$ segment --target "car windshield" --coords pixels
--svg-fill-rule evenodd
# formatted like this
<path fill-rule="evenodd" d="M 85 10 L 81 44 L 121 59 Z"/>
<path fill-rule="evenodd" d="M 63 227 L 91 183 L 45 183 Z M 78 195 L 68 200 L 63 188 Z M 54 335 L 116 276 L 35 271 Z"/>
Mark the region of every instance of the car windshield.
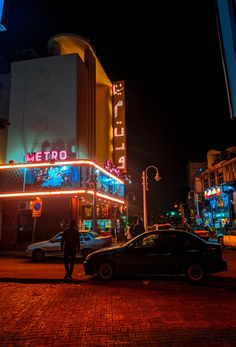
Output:
<path fill-rule="evenodd" d="M 58 234 L 51 239 L 50 241 L 52 242 L 56 242 L 61 241 L 62 237 L 62 233 L 60 233 Z"/>
<path fill-rule="evenodd" d="M 100 236 L 99 235 L 99 234 L 93 231 L 90 231 L 89 233 L 94 239 Z"/>

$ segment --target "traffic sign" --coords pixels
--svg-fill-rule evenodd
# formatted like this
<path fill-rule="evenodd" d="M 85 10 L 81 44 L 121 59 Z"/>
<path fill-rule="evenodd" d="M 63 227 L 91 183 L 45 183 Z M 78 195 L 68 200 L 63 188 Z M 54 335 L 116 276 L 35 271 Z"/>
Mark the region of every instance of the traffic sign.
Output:
<path fill-rule="evenodd" d="M 42 200 L 40 199 L 38 199 L 34 201 L 33 200 L 32 216 L 33 217 L 41 217 L 42 205 Z"/>

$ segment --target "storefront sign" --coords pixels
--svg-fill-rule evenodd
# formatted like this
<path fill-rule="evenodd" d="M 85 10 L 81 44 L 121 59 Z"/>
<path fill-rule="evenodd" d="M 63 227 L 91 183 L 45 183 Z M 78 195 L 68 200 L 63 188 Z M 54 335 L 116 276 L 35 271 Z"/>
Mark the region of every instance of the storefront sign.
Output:
<path fill-rule="evenodd" d="M 38 200 L 33 201 L 32 216 L 33 217 L 41 217 L 42 205 L 42 200 L 39 198 L 36 199 Z"/>
<path fill-rule="evenodd" d="M 218 196 L 222 194 L 221 187 L 217 186 L 213 187 L 212 187 L 204 191 L 205 200 L 206 199 L 207 199 Z"/>
<path fill-rule="evenodd" d="M 119 81 L 121 82 L 116 82 L 113 86 L 113 107 L 114 141 L 114 162 L 117 167 L 123 172 L 121 173 L 127 173 L 126 156 L 126 135 L 125 112 L 125 88 L 124 81 Z"/>
<path fill-rule="evenodd" d="M 58 150 L 53 150 L 53 151 L 35 152 L 26 154 L 26 162 L 38 162 L 51 161 L 66 160 L 68 157 L 67 152 L 66 150 L 56 151 Z"/>

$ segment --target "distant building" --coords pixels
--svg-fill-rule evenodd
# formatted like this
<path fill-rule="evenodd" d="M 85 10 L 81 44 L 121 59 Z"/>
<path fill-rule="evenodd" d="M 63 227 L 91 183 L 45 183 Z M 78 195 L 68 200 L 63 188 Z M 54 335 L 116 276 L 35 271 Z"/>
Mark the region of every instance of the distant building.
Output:
<path fill-rule="evenodd" d="M 226 223 L 232 224 L 236 224 L 236 147 L 231 147 L 223 151 L 210 150 L 207 154 L 207 168 L 200 173 L 200 175 L 194 175 L 196 181 L 200 178 L 200 184 L 193 189 L 194 193 L 200 194 L 203 198 L 199 207 L 203 223 L 214 227 L 219 230 L 223 230 Z M 199 187 L 201 187 L 201 192 L 198 191 Z"/>

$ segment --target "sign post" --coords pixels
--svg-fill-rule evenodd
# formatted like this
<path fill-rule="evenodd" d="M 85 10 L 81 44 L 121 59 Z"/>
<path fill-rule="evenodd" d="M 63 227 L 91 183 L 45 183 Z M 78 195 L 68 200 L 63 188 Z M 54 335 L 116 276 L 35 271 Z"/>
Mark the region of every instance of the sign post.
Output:
<path fill-rule="evenodd" d="M 42 200 L 39 198 L 37 198 L 34 202 L 33 200 L 32 216 L 34 219 L 33 229 L 32 236 L 32 243 L 34 243 L 34 239 L 35 233 L 36 223 L 37 217 L 41 217 L 42 205 Z"/>

